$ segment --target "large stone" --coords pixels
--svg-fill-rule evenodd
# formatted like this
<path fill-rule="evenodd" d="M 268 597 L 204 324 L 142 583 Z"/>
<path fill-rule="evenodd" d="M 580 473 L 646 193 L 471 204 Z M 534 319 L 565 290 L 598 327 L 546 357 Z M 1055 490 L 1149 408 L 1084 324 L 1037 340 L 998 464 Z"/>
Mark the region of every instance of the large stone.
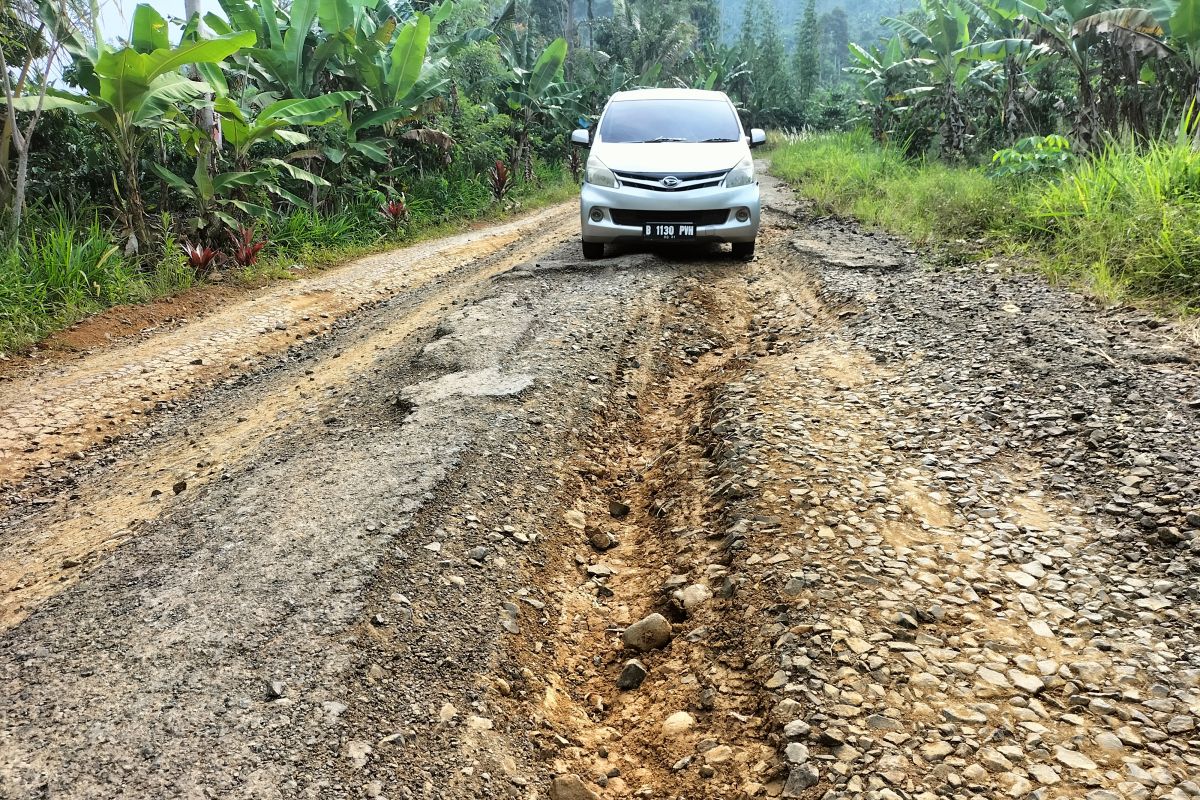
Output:
<path fill-rule="evenodd" d="M 703 584 L 692 584 L 673 593 L 674 598 L 686 612 L 691 613 L 712 599 L 713 595 L 711 590 Z"/>
<path fill-rule="evenodd" d="M 802 764 L 809 762 L 809 752 L 806 746 L 797 742 L 791 742 L 786 748 L 785 755 L 789 763 L 794 764 Z"/>
<path fill-rule="evenodd" d="M 1045 689 L 1045 684 L 1041 679 L 1033 675 L 1014 669 L 1008 671 L 1008 676 L 1012 683 L 1024 692 L 1031 694 L 1037 694 Z"/>
<path fill-rule="evenodd" d="M 577 775 L 563 775 L 555 778 L 550 789 L 550 800 L 599 800 L 599 795 L 589 787 Z"/>
<path fill-rule="evenodd" d="M 903 730 L 903 724 L 897 720 L 891 718 L 880 714 L 872 714 L 866 718 L 867 727 L 871 730 L 882 731 L 899 731 Z"/>
<path fill-rule="evenodd" d="M 949 721 L 959 723 L 977 725 L 986 724 L 988 720 L 987 716 L 977 710 L 963 706 L 953 706 L 942 709 L 943 717 Z"/>
<path fill-rule="evenodd" d="M 1177 715 L 1169 720 L 1167 724 L 1167 733 L 1174 735 L 1189 733 L 1195 729 L 1196 725 L 1195 718 L 1188 715 Z"/>
<path fill-rule="evenodd" d="M 923 744 L 920 748 L 920 753 L 922 757 L 931 762 L 939 762 L 954 752 L 953 746 L 944 741 L 936 741 Z"/>
<path fill-rule="evenodd" d="M 719 745 L 704 752 L 703 757 L 706 764 L 723 764 L 731 760 L 734 754 L 733 749 L 727 745 Z"/>
<path fill-rule="evenodd" d="M 794 720 L 784 725 L 784 735 L 789 739 L 797 739 L 807 737 L 811 732 L 811 727 L 805 720 Z"/>
<path fill-rule="evenodd" d="M 664 736 L 671 737 L 680 735 L 690 730 L 695 724 L 695 720 L 689 712 L 681 711 L 669 716 L 663 723 L 662 728 Z"/>
<path fill-rule="evenodd" d="M 1002 754 L 994 748 L 986 747 L 980 749 L 977 755 L 980 764 L 990 772 L 997 773 L 1007 773 L 1011 771 L 1013 766 L 1011 762 Z"/>
<path fill-rule="evenodd" d="M 670 642 L 672 637 L 672 631 L 670 623 L 660 614 L 654 613 L 626 628 L 622 636 L 623 643 L 627 646 L 640 651 L 645 652 L 659 648 Z"/>
<path fill-rule="evenodd" d="M 649 672 L 646 667 L 640 660 L 632 659 L 627 661 L 618 678 L 616 683 L 618 688 L 622 690 L 631 690 L 639 688 Z"/>
<path fill-rule="evenodd" d="M 783 790 L 783 798 L 797 798 L 805 796 L 805 790 L 815 785 L 819 779 L 819 770 L 811 763 L 805 763 L 793 767 L 790 771 Z"/>
<path fill-rule="evenodd" d="M 1047 764 L 1034 764 L 1029 767 L 1029 774 L 1039 783 L 1045 785 L 1054 785 L 1060 782 L 1061 778 L 1057 771 L 1051 766 Z"/>
<path fill-rule="evenodd" d="M 1055 759 L 1060 763 L 1072 769 L 1087 771 L 1098 769 L 1098 765 L 1085 755 L 1076 751 L 1061 747 L 1055 750 Z"/>

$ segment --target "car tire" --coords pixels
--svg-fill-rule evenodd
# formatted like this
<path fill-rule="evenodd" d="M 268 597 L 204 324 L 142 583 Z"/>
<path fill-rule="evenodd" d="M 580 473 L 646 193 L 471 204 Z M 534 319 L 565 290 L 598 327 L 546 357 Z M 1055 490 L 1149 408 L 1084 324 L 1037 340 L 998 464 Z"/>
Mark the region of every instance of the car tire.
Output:
<path fill-rule="evenodd" d="M 591 260 L 600 259 L 604 257 L 605 246 L 603 242 L 594 242 L 582 241 L 582 252 L 585 259 Z"/>
<path fill-rule="evenodd" d="M 732 243 L 732 252 L 734 257 L 746 261 L 752 259 L 755 253 L 756 241 L 748 242 L 736 242 Z"/>

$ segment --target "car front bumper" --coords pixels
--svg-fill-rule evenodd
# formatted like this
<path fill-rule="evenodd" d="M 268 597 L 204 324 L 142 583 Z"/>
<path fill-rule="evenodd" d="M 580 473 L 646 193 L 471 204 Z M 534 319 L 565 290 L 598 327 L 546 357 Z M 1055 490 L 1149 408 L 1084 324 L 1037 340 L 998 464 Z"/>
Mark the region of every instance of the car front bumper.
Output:
<path fill-rule="evenodd" d="M 718 224 L 697 224 L 695 241 L 754 242 L 758 233 L 760 214 L 760 189 L 757 183 L 731 189 L 724 188 L 704 189 L 688 192 L 663 192 L 626 188 L 607 188 L 584 183 L 581 194 L 581 220 L 583 241 L 606 243 L 643 240 L 642 222 L 677 221 L 694 221 L 680 219 L 690 211 L 728 211 L 725 222 Z M 612 216 L 614 210 L 636 216 L 641 220 L 636 224 L 617 224 Z M 734 213 L 743 207 L 749 211 L 749 220 L 738 222 Z M 591 213 L 594 208 L 602 210 L 603 220 L 592 221 Z M 654 212 L 666 212 L 672 218 L 657 220 L 653 218 Z"/>

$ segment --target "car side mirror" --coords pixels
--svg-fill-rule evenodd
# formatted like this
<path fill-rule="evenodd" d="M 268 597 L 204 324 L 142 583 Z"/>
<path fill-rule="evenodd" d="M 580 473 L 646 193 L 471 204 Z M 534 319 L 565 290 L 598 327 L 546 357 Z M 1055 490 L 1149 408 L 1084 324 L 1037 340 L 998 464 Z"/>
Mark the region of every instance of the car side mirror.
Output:
<path fill-rule="evenodd" d="M 750 147 L 754 148 L 764 145 L 766 142 L 766 134 L 763 129 L 753 128 L 750 132 Z"/>
<path fill-rule="evenodd" d="M 586 129 L 577 129 L 572 132 L 571 140 L 572 145 L 579 147 L 590 147 L 591 143 L 591 138 L 590 131 Z"/>

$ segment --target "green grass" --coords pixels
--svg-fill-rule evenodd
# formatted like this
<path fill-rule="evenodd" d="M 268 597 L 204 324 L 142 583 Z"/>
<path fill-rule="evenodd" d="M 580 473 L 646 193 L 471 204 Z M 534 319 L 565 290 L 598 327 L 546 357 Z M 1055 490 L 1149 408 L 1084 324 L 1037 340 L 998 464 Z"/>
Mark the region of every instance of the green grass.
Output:
<path fill-rule="evenodd" d="M 116 304 L 141 302 L 186 290 L 199 281 L 186 265 L 179 244 L 168 234 L 161 261 L 149 265 L 128 260 L 95 210 L 78 217 L 54 208 L 30 210 L 19 241 L 0 242 L 0 353 L 21 349 L 89 315 Z M 407 225 L 394 230 L 373 205 L 357 204 L 332 215 L 300 211 L 259 224 L 258 233 L 268 241 L 258 263 L 249 268 L 225 272 L 236 281 L 257 284 L 265 280 L 296 277 L 293 265 L 324 269 L 352 258 L 459 231 L 477 219 L 499 219 L 517 212 L 567 200 L 578 193 L 578 185 L 561 169 L 539 166 L 536 182 L 518 186 L 504 207 L 495 204 L 481 178 L 430 178 L 410 187 L 407 195 L 411 212 Z M 159 230 L 171 230 L 168 218 Z"/>
<path fill-rule="evenodd" d="M 899 233 L 919 242 L 943 241 L 980 236 L 989 230 L 992 220 L 1010 211 L 1008 193 L 987 178 L 982 170 L 953 167 L 930 161 L 913 162 L 904 158 L 898 149 L 877 146 L 865 133 L 823 135 L 794 141 L 777 148 L 772 157 L 772 171 L 794 185 L 826 213 L 854 217 L 866 223 Z"/>
<path fill-rule="evenodd" d="M 96 310 L 146 295 L 151 290 L 136 270 L 129 265 L 96 214 L 80 218 L 54 208 L 30 214 L 21 240 L 0 247 L 0 350 L 23 345 Z"/>
<path fill-rule="evenodd" d="M 1159 143 L 1140 151 L 1115 143 L 1093 159 L 1083 162 L 1061 181 L 1041 186 L 1027 201 L 1022 226 L 1045 247 L 1045 263 L 1053 271 L 1067 275 L 1088 277 L 1099 287 L 1110 287 L 1110 293 L 1173 298 L 1195 307 L 1200 301 L 1200 154 L 1187 143 Z"/>
<path fill-rule="evenodd" d="M 1200 306 L 1200 155 L 1187 143 L 1162 142 L 1141 148 L 1116 142 L 1091 159 L 1080 159 L 1059 178 L 993 179 L 981 168 L 905 159 L 897 149 L 878 145 L 862 134 L 834 134 L 794 140 L 775 148 L 772 170 L 810 198 L 825 212 L 852 217 L 924 243 L 953 243 L 959 240 L 982 240 L 988 248 L 1024 255 L 1053 278 L 1072 283 L 1111 301 L 1146 298 L 1190 309 Z"/>
<path fill-rule="evenodd" d="M 290 268 L 298 263 L 307 268 L 325 268 L 358 257 L 460 232 L 473 222 L 483 219 L 494 221 L 528 210 L 563 202 L 578 195 L 579 186 L 565 170 L 538 165 L 533 183 L 518 184 L 503 205 L 497 205 L 481 178 L 467 176 L 457 179 L 431 177 L 417 183 L 406 192 L 409 220 L 398 229 L 391 228 L 373 205 L 358 205 L 332 216 L 300 211 L 276 220 L 263 231 L 269 242 L 258 265 L 239 273 L 239 279 L 253 283 L 268 279 L 293 279 L 298 276 Z"/>

